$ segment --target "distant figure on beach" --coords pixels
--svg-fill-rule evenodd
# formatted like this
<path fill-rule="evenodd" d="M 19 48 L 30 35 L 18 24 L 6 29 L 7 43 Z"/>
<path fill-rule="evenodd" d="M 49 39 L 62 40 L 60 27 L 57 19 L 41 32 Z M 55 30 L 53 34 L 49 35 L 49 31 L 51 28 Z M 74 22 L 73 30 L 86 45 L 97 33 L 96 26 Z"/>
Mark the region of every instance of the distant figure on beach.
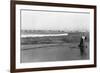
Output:
<path fill-rule="evenodd" d="M 79 43 L 80 53 L 82 57 L 85 53 L 86 44 L 85 46 L 85 44 L 86 36 L 82 35 L 82 37 L 80 39 L 80 45 Z"/>

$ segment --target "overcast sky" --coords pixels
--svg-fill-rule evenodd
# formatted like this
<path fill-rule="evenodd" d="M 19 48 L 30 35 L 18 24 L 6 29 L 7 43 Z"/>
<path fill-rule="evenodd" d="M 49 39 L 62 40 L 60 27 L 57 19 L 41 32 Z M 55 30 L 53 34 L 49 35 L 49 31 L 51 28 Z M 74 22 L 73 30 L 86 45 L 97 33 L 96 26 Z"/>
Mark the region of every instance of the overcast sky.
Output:
<path fill-rule="evenodd" d="M 89 31 L 90 19 L 90 14 L 88 13 L 70 12 L 55 12 L 49 11 L 51 12 L 47 11 L 27 11 L 23 10 L 22 12 L 21 10 L 21 29 L 27 29 L 31 30 L 29 29 L 36 30 L 58 30 L 73 31 Z"/>

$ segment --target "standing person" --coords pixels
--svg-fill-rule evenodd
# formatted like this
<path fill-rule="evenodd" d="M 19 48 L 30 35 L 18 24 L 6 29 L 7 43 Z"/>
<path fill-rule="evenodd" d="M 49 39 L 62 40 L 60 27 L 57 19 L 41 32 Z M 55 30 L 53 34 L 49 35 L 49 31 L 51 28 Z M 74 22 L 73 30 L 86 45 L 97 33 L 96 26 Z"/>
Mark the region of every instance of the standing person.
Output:
<path fill-rule="evenodd" d="M 80 52 L 81 56 L 84 55 L 85 51 L 85 41 L 86 37 L 83 35 L 80 39 L 80 45 L 79 43 Z"/>

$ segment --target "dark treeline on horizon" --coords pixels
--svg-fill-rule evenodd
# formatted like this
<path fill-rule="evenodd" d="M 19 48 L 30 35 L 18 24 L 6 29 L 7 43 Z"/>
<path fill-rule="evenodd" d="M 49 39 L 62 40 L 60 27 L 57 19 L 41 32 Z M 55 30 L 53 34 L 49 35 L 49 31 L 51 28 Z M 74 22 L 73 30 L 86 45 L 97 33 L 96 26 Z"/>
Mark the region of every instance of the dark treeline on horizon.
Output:
<path fill-rule="evenodd" d="M 28 32 L 26 33 L 31 32 L 64 32 L 62 33 L 66 32 L 64 33 L 69 32 L 90 32 L 88 31 L 81 31 L 75 30 L 77 31 L 72 31 L 60 30 L 27 30 L 23 29 L 25 30 L 21 30 L 21 32 Z"/>

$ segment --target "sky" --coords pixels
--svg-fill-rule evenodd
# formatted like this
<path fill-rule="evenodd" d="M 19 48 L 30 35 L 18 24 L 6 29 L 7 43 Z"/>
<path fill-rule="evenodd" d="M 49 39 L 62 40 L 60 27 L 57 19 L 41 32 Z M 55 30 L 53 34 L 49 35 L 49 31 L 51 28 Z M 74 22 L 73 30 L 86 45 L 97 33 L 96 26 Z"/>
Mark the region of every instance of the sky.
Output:
<path fill-rule="evenodd" d="M 28 30 L 57 30 L 72 31 L 80 31 L 84 32 L 85 31 L 89 31 L 90 19 L 90 14 L 88 13 L 72 12 L 69 12 L 65 11 L 67 12 L 52 11 L 38 11 L 32 10 L 34 11 L 30 10 L 22 10 L 21 13 L 21 29 Z"/>

